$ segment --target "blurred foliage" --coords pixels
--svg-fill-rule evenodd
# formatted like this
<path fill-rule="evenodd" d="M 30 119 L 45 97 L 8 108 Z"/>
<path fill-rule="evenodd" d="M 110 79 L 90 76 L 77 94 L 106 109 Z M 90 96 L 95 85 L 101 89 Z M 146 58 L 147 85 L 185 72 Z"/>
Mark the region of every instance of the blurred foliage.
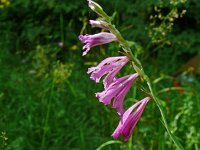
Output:
<path fill-rule="evenodd" d="M 0 111 L 0 147 L 3 149 L 28 149 L 32 150 L 39 149 L 61 150 L 68 149 L 76 150 L 81 149 L 95 149 L 112 138 L 110 136 L 117 125 L 119 119 L 114 110 L 103 106 L 95 97 L 95 92 L 103 90 L 101 86 L 91 81 L 86 73 L 88 67 L 95 65 L 107 56 L 117 56 L 119 48 L 114 43 L 95 48 L 85 57 L 81 56 L 81 45 L 77 38 L 80 33 L 94 33 L 100 31 L 99 29 L 92 29 L 88 24 L 88 19 L 95 19 L 96 15 L 87 7 L 87 2 L 79 0 L 15 0 L 17 1 L 0 0 L 0 7 Z M 155 82 L 154 87 L 159 91 L 164 88 L 173 87 L 173 80 L 177 78 L 173 76 L 178 68 L 183 65 L 194 56 L 199 54 L 200 34 L 200 3 L 196 0 L 187 1 L 181 0 L 142 0 L 127 1 L 115 0 L 98 0 L 107 13 L 115 18 L 113 21 L 126 39 L 133 42 L 133 46 L 137 46 L 139 50 L 135 54 L 141 59 L 146 71 Z M 196 150 L 200 148 L 199 121 L 198 117 L 200 110 L 199 105 L 200 94 L 196 91 L 200 90 L 200 83 L 198 75 L 191 75 L 192 80 L 184 80 L 181 84 L 185 91 L 171 91 L 163 93 L 158 93 L 162 100 L 172 131 L 181 138 L 180 141 L 187 150 Z M 175 149 L 159 120 L 160 116 L 154 103 L 149 103 L 139 123 L 135 129 L 132 139 L 129 143 L 108 145 L 107 149 L 157 149 L 161 150 L 168 149 Z M 125 105 L 128 106 L 135 102 L 135 97 L 140 97 L 140 89 L 134 86 L 127 96 Z M 120 73 L 120 75 L 131 73 L 132 71 L 127 65 Z"/>
<path fill-rule="evenodd" d="M 47 44 L 53 41 L 55 41 L 50 44 L 56 44 L 61 41 L 66 42 L 65 45 L 68 45 L 76 41 L 77 37 L 74 32 L 74 30 L 78 31 L 81 27 L 81 23 L 75 23 L 80 22 L 78 16 L 83 16 L 86 12 L 87 9 L 79 9 L 85 2 L 68 0 L 64 1 L 48 0 L 43 0 L 41 1 L 37 0 L 31 1 L 33 0 L 22 1 L 24 0 L 19 0 L 17 1 L 12 1 L 10 6 L 6 9 L 2 9 L 0 18 L 1 22 L 1 35 L 7 33 L 8 35 L 4 37 L 6 41 L 10 41 L 8 44 L 12 43 L 11 47 L 14 51 L 18 51 L 22 49 L 30 50 L 34 48 L 37 44 Z"/>
<path fill-rule="evenodd" d="M 2 9 L 10 5 L 10 1 L 8 0 L 0 0 L 0 9 Z"/>
<path fill-rule="evenodd" d="M 70 77 L 73 66 L 72 62 L 71 64 L 68 63 L 64 64 L 58 60 L 57 61 L 56 54 L 58 52 L 59 52 L 58 50 L 48 46 L 47 47 L 43 47 L 39 45 L 36 47 L 35 56 L 33 56 L 33 70 L 28 71 L 33 74 L 35 74 L 36 77 L 40 79 L 44 79 L 44 80 L 50 77 L 51 78 L 52 78 L 54 83 L 61 84 L 64 82 Z"/>

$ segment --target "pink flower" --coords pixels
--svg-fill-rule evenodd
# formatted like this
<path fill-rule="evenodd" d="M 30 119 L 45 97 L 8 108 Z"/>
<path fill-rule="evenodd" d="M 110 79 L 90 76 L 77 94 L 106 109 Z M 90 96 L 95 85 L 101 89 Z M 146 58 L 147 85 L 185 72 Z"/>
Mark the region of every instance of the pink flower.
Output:
<path fill-rule="evenodd" d="M 102 32 L 97 34 L 91 35 L 87 35 L 89 34 L 84 35 L 80 35 L 79 38 L 80 41 L 86 45 L 83 46 L 83 50 L 85 50 L 82 55 L 84 56 L 85 55 L 89 52 L 90 48 L 100 45 L 108 43 L 115 41 L 117 41 L 117 39 L 115 35 L 111 33 L 106 32 Z"/>
<path fill-rule="evenodd" d="M 138 76 L 139 76 L 136 72 L 135 74 L 129 75 L 119 78 L 115 79 L 103 92 L 100 92 L 96 93 L 96 97 L 99 98 L 99 101 L 104 103 L 106 105 L 110 104 L 112 99 L 114 99 L 113 104 L 113 108 L 116 108 L 118 113 L 120 116 L 124 113 L 123 102 L 125 97 L 131 86 Z"/>
<path fill-rule="evenodd" d="M 110 84 L 111 83 L 112 83 L 116 75 L 125 64 L 129 61 L 128 57 L 124 56 L 120 56 L 116 57 L 110 57 L 103 60 L 98 66 L 89 68 L 87 73 L 89 74 L 91 73 L 90 79 L 94 80 L 98 83 L 100 81 L 101 77 L 105 75 L 106 73 L 107 75 L 104 80 L 103 83 L 104 81 L 104 87 L 107 88 Z"/>
<path fill-rule="evenodd" d="M 113 133 L 112 135 L 114 139 L 117 139 L 120 135 L 120 134 L 124 136 L 124 140 L 126 143 L 130 137 L 133 131 L 133 130 L 141 116 L 147 103 L 150 99 L 150 97 L 147 97 L 141 100 L 136 103 L 125 112 L 124 113 L 117 127 Z M 137 110 L 136 108 L 137 106 Z"/>
<path fill-rule="evenodd" d="M 104 25 L 107 23 L 101 20 L 97 21 L 99 20 L 89 20 L 89 22 L 93 28 L 94 27 L 105 29 L 107 30 L 106 26 Z"/>

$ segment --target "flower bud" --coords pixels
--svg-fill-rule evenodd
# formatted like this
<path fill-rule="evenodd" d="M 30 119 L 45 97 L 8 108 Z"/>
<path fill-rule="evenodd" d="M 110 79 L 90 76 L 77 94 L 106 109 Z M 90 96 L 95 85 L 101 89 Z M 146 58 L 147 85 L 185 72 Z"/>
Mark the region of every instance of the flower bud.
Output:
<path fill-rule="evenodd" d="M 104 12 L 102 7 L 97 3 L 91 0 L 88 0 L 88 4 L 91 9 L 99 15 L 103 17 L 106 21 L 110 22 L 110 17 Z"/>
<path fill-rule="evenodd" d="M 89 24 L 90 23 L 92 27 L 102 28 L 103 29 L 108 30 L 107 25 L 106 27 L 106 22 L 105 22 L 101 20 L 89 20 Z"/>

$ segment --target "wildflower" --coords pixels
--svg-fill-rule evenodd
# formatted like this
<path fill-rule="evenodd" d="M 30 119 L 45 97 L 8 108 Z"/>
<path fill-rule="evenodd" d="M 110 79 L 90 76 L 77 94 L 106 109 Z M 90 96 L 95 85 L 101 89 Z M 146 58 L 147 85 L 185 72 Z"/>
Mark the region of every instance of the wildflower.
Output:
<path fill-rule="evenodd" d="M 116 108 L 117 110 L 117 112 L 121 117 L 124 112 L 123 103 L 125 97 L 131 86 L 136 79 L 139 75 L 136 73 L 134 74 L 125 76 L 120 78 L 116 78 L 103 92 L 100 92 L 96 93 L 96 97 L 99 98 L 99 101 L 104 103 L 106 105 L 110 104 L 112 99 L 114 99 L 113 102 L 113 108 Z"/>
<path fill-rule="evenodd" d="M 106 32 L 102 32 L 97 34 L 91 35 L 87 35 L 89 34 L 84 35 L 80 35 L 79 38 L 80 41 L 86 45 L 83 46 L 83 50 L 86 50 L 83 52 L 83 56 L 87 54 L 89 52 L 90 48 L 100 45 L 108 43 L 115 41 L 117 41 L 117 39 L 115 35 L 111 33 Z"/>
<path fill-rule="evenodd" d="M 110 57 L 103 60 L 98 66 L 89 68 L 87 73 L 89 74 L 91 73 L 90 79 L 94 80 L 98 83 L 100 81 L 101 77 L 105 75 L 106 73 L 107 75 L 104 80 L 103 83 L 104 81 L 104 87 L 107 88 L 114 79 L 116 75 L 125 64 L 129 61 L 128 57 L 124 56 L 119 56 L 117 57 Z"/>
<path fill-rule="evenodd" d="M 147 97 L 141 100 L 136 103 L 125 112 L 124 113 L 117 127 L 113 133 L 112 135 L 114 139 L 116 139 L 118 138 L 120 134 L 124 136 L 124 140 L 126 143 L 130 137 L 133 131 L 133 130 L 141 116 L 147 103 L 150 99 L 150 97 Z M 137 106 L 137 110 L 136 108 Z"/>
<path fill-rule="evenodd" d="M 107 30 L 106 24 L 107 23 L 101 20 L 89 20 L 89 22 L 93 28 L 94 27 L 105 29 Z"/>

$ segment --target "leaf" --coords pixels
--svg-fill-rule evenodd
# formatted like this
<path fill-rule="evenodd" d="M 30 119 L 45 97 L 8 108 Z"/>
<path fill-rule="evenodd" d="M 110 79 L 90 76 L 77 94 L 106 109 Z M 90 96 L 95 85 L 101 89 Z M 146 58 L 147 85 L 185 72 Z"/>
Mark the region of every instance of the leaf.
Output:
<path fill-rule="evenodd" d="M 108 145 L 115 144 L 122 144 L 122 142 L 120 141 L 111 140 L 109 141 L 108 141 L 100 145 L 96 150 L 100 150 L 106 146 Z"/>

